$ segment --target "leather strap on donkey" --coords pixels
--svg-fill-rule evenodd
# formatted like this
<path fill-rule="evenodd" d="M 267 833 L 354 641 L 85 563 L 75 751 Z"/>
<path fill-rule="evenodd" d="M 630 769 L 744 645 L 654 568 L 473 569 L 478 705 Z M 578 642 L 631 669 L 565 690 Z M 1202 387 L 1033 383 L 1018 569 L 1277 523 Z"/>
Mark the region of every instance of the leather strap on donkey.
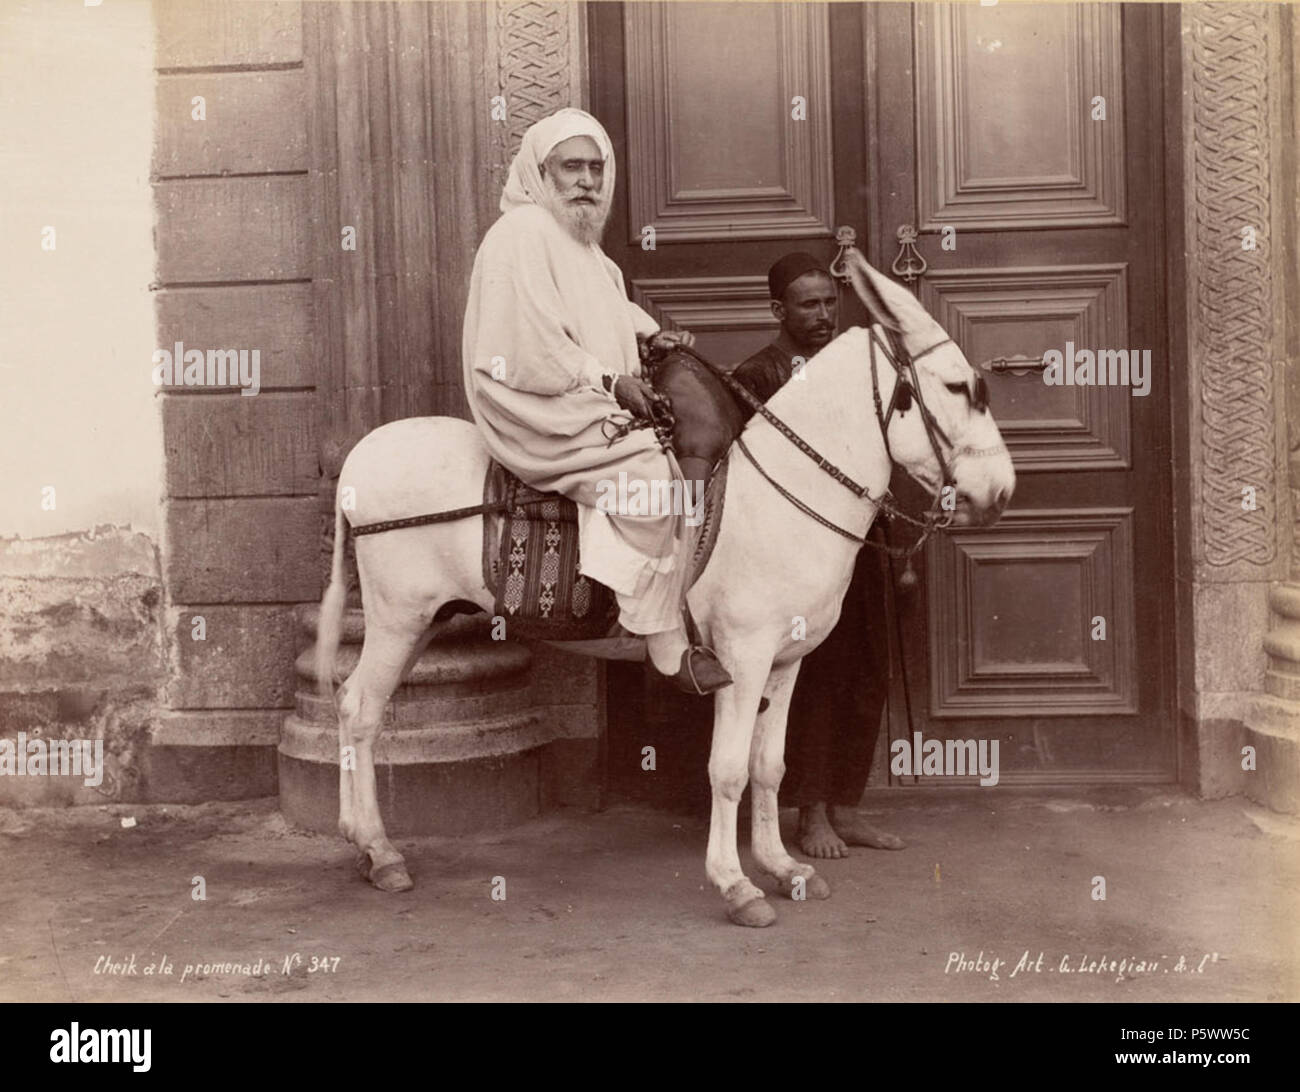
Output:
<path fill-rule="evenodd" d="M 514 493 L 500 500 L 433 513 L 351 527 L 350 531 L 355 536 L 380 533 L 392 530 L 458 520 L 484 514 L 498 514 L 520 507 L 535 506 L 554 499 L 557 494 L 538 491 L 521 483 Z"/>

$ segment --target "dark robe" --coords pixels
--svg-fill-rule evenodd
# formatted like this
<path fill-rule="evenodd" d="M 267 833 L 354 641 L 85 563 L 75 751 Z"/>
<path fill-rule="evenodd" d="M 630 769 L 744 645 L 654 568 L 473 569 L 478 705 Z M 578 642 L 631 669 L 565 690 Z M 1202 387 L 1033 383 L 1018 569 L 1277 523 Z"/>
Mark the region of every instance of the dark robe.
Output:
<path fill-rule="evenodd" d="M 789 711 L 785 752 L 786 772 L 779 794 L 784 806 L 806 806 L 820 802 L 835 805 L 856 805 L 864 793 L 889 687 L 889 659 L 886 620 L 887 561 L 880 550 L 862 547 L 837 625 L 820 646 L 802 660 Z M 767 401 L 793 374 L 795 357 L 806 356 L 783 330 L 776 340 L 743 362 L 732 375 L 761 401 Z M 883 542 L 883 531 L 877 523 L 869 534 L 874 541 Z M 754 411 L 745 404 L 741 409 L 747 421 Z"/>
<path fill-rule="evenodd" d="M 795 356 L 805 356 L 783 329 L 777 339 L 747 359 L 734 370 L 732 375 L 737 380 L 761 401 L 765 402 L 791 378 Z M 744 420 L 748 421 L 754 411 L 748 404 L 741 404 Z"/>

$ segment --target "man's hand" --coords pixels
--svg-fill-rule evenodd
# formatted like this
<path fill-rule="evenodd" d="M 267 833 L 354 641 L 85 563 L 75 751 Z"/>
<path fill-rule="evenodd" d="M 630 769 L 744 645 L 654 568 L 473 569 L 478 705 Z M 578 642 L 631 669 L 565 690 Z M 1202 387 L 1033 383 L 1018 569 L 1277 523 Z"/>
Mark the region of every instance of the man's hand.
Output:
<path fill-rule="evenodd" d="M 659 352 L 666 352 L 678 346 L 691 347 L 695 344 L 695 337 L 690 331 L 660 331 L 649 338 L 649 346 L 651 350 Z"/>
<path fill-rule="evenodd" d="M 653 419 L 651 404 L 660 397 L 649 383 L 637 377 L 626 375 L 619 375 L 614 384 L 613 392 L 619 406 L 631 413 L 635 417 L 649 420 Z"/>

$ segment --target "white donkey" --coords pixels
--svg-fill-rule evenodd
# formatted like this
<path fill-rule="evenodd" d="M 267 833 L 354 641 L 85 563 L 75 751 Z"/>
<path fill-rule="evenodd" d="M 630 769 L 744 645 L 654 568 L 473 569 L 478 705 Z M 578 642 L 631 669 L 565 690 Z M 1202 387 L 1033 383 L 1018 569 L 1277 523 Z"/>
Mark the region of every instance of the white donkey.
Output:
<path fill-rule="evenodd" d="M 768 926 L 776 917 L 763 892 L 742 871 L 737 848 L 737 807 L 747 782 L 752 783 L 752 851 L 756 864 L 790 897 L 827 898 L 830 889 L 811 865 L 797 862 L 784 848 L 778 826 L 778 789 L 783 773 L 787 711 L 801 658 L 819 645 L 836 624 L 860 546 L 886 493 L 895 462 L 937 497 L 947 487 L 953 524 L 991 524 L 1009 501 L 1015 482 L 1012 463 L 986 402 L 984 381 L 909 292 L 872 269 L 856 250 L 849 250 L 845 270 L 879 325 L 848 330 L 823 349 L 752 418 L 730 453 L 726 503 L 712 556 L 687 595 L 703 641 L 714 649 L 735 683 L 717 692 L 709 772 L 713 802 L 705 872 L 724 898 L 729 920 L 746 926 Z M 358 666 L 337 693 L 340 747 L 355 747 L 355 771 L 340 768 L 340 832 L 358 847 L 361 873 L 383 891 L 402 891 L 412 886 L 403 858 L 386 836 L 377 801 L 373 751 L 388 700 L 429 640 L 435 612 L 452 600 L 468 600 L 491 612 L 494 602 L 482 575 L 482 515 L 359 537 L 355 549 L 365 616 L 365 638 Z M 436 417 L 399 420 L 372 431 L 357 444 L 342 467 L 338 489 L 354 488 L 355 505 L 345 518 L 359 525 L 478 505 L 489 458 L 474 424 Z M 321 607 L 316 672 L 323 691 L 330 691 L 344 603 L 344 512 L 337 502 L 332 576 Z"/>

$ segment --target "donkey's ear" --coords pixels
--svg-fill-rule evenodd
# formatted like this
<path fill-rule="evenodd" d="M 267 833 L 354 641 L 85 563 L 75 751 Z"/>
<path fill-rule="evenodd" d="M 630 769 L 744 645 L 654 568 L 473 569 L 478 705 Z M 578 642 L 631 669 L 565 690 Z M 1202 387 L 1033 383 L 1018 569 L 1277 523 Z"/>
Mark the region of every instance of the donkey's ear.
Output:
<path fill-rule="evenodd" d="M 844 256 L 843 267 L 855 292 L 866 308 L 873 322 L 896 332 L 901 331 L 901 325 L 895 313 L 877 287 L 872 276 L 875 272 L 869 265 L 859 250 L 853 246 L 849 246 Z"/>
<path fill-rule="evenodd" d="M 856 248 L 850 248 L 844 262 L 858 294 L 875 318 L 884 326 L 918 338 L 939 339 L 948 336 L 910 290 L 869 265 Z M 876 317 L 877 306 L 889 317 L 889 322 Z"/>

